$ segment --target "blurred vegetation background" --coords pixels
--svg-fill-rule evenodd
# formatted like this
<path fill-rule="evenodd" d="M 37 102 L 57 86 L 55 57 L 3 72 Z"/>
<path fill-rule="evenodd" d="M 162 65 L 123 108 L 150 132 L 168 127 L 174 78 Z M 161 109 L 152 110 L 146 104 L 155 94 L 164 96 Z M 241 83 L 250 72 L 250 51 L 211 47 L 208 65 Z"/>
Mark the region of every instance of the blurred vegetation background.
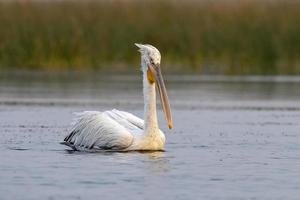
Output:
<path fill-rule="evenodd" d="M 121 71 L 136 70 L 139 64 L 140 57 L 134 44 L 136 42 L 153 44 L 161 51 L 163 71 L 210 74 L 300 74 L 300 1 L 294 0 L 189 0 L 185 1 L 165 0 L 143 0 L 110 0 L 106 1 L 0 1 L 0 70 L 52 70 L 56 71 L 67 70 L 112 70 Z"/>

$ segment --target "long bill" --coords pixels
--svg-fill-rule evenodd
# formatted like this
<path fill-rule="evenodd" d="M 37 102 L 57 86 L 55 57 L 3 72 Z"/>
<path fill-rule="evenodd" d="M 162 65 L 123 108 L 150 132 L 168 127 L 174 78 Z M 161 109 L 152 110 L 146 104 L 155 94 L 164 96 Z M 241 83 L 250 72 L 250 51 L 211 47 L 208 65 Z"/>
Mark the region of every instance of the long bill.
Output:
<path fill-rule="evenodd" d="M 171 129 L 173 127 L 171 111 L 169 102 L 165 86 L 159 65 L 154 65 L 156 66 L 150 65 L 148 67 L 154 76 L 154 80 L 156 84 L 157 89 L 159 93 L 160 98 L 162 107 L 164 113 L 165 119 L 168 124 L 169 129 Z"/>

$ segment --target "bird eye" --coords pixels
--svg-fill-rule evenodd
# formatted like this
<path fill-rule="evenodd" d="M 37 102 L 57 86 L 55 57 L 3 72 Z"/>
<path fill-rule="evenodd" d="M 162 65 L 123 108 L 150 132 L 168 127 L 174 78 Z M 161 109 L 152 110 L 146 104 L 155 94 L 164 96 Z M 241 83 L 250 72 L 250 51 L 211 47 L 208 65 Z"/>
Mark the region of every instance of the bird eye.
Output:
<path fill-rule="evenodd" d="M 150 59 L 150 62 L 153 66 L 154 64 L 154 63 L 153 59 Z"/>

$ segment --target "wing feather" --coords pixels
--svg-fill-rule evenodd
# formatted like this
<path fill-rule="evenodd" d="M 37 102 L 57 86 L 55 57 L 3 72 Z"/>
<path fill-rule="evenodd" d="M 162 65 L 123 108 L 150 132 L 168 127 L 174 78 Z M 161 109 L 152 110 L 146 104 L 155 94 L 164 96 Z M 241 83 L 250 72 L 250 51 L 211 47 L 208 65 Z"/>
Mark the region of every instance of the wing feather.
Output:
<path fill-rule="evenodd" d="M 77 150 L 88 149 L 109 149 L 120 150 L 124 149 L 128 147 L 132 144 L 133 140 L 133 135 L 121 124 L 117 121 L 112 118 L 101 112 L 91 111 L 84 111 L 86 112 L 79 113 L 77 118 L 74 123 L 70 134 L 65 138 L 63 143 Z"/>
<path fill-rule="evenodd" d="M 126 128 L 133 130 L 134 130 L 138 129 L 139 131 L 144 129 L 144 120 L 141 119 L 130 113 L 123 111 L 121 111 L 114 109 L 110 111 L 105 111 L 104 113 L 108 116 L 115 120 L 119 123 Z"/>

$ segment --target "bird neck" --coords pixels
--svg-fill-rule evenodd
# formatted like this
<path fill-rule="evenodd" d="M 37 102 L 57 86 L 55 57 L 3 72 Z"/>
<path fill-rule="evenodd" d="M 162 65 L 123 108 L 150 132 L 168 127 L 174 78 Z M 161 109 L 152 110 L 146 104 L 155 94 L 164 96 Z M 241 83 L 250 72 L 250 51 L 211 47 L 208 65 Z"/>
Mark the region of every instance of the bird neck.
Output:
<path fill-rule="evenodd" d="M 157 132 L 158 128 L 157 116 L 156 107 L 156 96 L 155 83 L 150 83 L 147 77 L 147 70 L 144 66 L 143 69 L 143 83 L 144 103 L 144 126 L 145 134 L 150 135 L 154 134 Z"/>

